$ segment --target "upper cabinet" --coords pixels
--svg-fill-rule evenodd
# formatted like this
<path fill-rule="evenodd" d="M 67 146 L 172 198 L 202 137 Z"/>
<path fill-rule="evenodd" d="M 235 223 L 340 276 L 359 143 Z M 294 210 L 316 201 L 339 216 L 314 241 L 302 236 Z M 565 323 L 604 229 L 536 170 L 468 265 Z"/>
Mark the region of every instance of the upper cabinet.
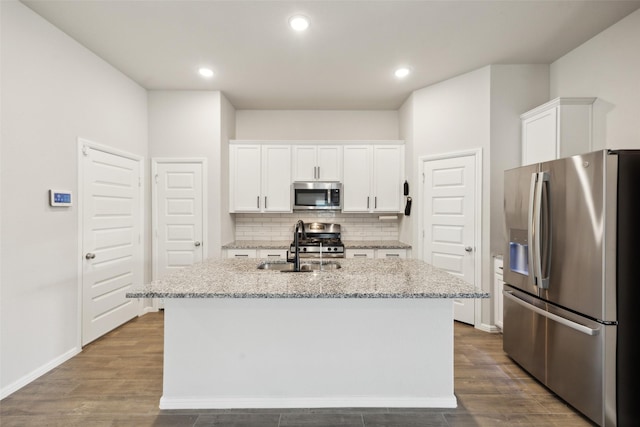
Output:
<path fill-rule="evenodd" d="M 342 181 L 343 147 L 339 145 L 294 145 L 292 156 L 292 169 L 293 181 Z"/>
<path fill-rule="evenodd" d="M 257 145 L 231 144 L 229 151 L 230 195 L 230 212 L 291 212 L 291 145 Z"/>
<path fill-rule="evenodd" d="M 291 183 L 298 181 L 337 181 L 343 183 L 343 212 L 398 213 L 402 210 L 404 174 L 404 141 L 381 141 L 370 143 L 344 141 L 322 144 L 289 143 L 282 141 L 231 141 L 229 147 L 229 175 L 230 187 L 229 202 L 229 212 L 292 212 L 291 197 Z"/>
<path fill-rule="evenodd" d="M 557 98 L 521 115 L 522 125 L 522 164 L 524 165 L 547 161 L 592 151 L 592 106 L 596 98 Z"/>
<path fill-rule="evenodd" d="M 404 171 L 404 145 L 345 145 L 344 149 L 343 196 L 343 212 L 399 212 L 401 208 Z"/>

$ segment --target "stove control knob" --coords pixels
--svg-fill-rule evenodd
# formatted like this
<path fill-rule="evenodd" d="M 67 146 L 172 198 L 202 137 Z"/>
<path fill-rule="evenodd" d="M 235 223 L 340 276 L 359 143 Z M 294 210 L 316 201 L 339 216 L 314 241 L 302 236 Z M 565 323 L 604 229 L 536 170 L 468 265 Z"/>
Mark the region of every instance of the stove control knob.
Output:
<path fill-rule="evenodd" d="M 307 248 L 305 247 L 301 249 L 305 252 L 307 251 Z"/>

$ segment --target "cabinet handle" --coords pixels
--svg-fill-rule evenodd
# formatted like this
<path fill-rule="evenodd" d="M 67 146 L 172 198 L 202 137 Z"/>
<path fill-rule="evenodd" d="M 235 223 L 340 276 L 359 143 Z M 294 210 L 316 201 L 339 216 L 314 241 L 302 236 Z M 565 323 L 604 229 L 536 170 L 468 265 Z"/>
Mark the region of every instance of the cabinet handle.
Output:
<path fill-rule="evenodd" d="M 280 258 L 280 255 L 278 254 L 267 254 L 267 258 L 273 257 L 276 258 Z"/>
<path fill-rule="evenodd" d="M 367 257 L 367 254 L 354 254 L 354 257 Z"/>
<path fill-rule="evenodd" d="M 370 197 L 367 197 L 367 209 L 369 209 L 370 203 Z"/>
<path fill-rule="evenodd" d="M 399 257 L 400 255 L 396 253 L 395 254 L 393 253 L 388 253 L 384 255 L 387 257 Z"/>
<path fill-rule="evenodd" d="M 234 257 L 247 257 L 250 255 L 246 254 L 235 254 Z"/>
<path fill-rule="evenodd" d="M 267 208 L 267 196 L 265 196 L 265 200 L 264 207 L 266 211 Z"/>
<path fill-rule="evenodd" d="M 259 210 L 260 206 L 260 196 L 257 196 L 257 207 Z"/>
<path fill-rule="evenodd" d="M 377 197 L 378 196 L 374 197 L 374 209 L 377 209 Z"/>
<path fill-rule="evenodd" d="M 320 166 L 317 166 L 317 179 L 320 179 Z"/>

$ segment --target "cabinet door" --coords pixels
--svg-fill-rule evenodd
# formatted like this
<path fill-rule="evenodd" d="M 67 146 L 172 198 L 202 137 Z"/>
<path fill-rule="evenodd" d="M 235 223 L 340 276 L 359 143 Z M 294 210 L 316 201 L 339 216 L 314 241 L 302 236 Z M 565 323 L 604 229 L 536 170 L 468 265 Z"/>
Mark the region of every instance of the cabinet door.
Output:
<path fill-rule="evenodd" d="M 523 121 L 522 126 L 523 157 L 522 159 L 523 165 L 527 165 L 556 159 L 558 155 L 557 147 L 558 141 L 558 125 L 557 108 L 551 108 Z"/>
<path fill-rule="evenodd" d="M 262 146 L 262 194 L 263 198 L 262 209 L 263 212 L 291 212 L 291 146 L 287 145 Z"/>
<path fill-rule="evenodd" d="M 312 181 L 316 179 L 317 175 L 317 151 L 316 146 L 307 146 L 293 146 L 292 165 L 293 177 L 293 181 Z"/>
<path fill-rule="evenodd" d="M 260 199 L 261 189 L 261 146 L 257 145 L 231 145 L 230 150 L 230 212 L 259 212 L 261 205 Z"/>
<path fill-rule="evenodd" d="M 323 181 L 342 181 L 342 159 L 343 147 L 341 146 L 322 145 L 317 147 L 317 179 Z"/>
<path fill-rule="evenodd" d="M 343 194 L 343 212 L 368 212 L 372 206 L 371 193 L 371 182 L 370 182 L 372 171 L 371 146 L 367 145 L 344 146 Z"/>
<path fill-rule="evenodd" d="M 374 160 L 373 175 L 373 210 L 376 212 L 400 212 L 403 183 L 403 146 L 373 146 L 373 156 Z"/>

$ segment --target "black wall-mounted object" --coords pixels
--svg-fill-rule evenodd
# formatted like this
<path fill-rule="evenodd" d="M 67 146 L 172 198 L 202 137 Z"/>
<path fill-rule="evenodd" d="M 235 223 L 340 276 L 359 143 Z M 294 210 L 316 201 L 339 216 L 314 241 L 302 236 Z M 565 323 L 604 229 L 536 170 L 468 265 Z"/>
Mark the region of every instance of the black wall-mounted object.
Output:
<path fill-rule="evenodd" d="M 408 196 L 409 194 L 409 184 L 405 179 L 404 186 L 404 196 Z"/>
<path fill-rule="evenodd" d="M 406 216 L 410 216 L 412 202 L 412 198 L 408 196 L 405 209 L 405 214 Z"/>

